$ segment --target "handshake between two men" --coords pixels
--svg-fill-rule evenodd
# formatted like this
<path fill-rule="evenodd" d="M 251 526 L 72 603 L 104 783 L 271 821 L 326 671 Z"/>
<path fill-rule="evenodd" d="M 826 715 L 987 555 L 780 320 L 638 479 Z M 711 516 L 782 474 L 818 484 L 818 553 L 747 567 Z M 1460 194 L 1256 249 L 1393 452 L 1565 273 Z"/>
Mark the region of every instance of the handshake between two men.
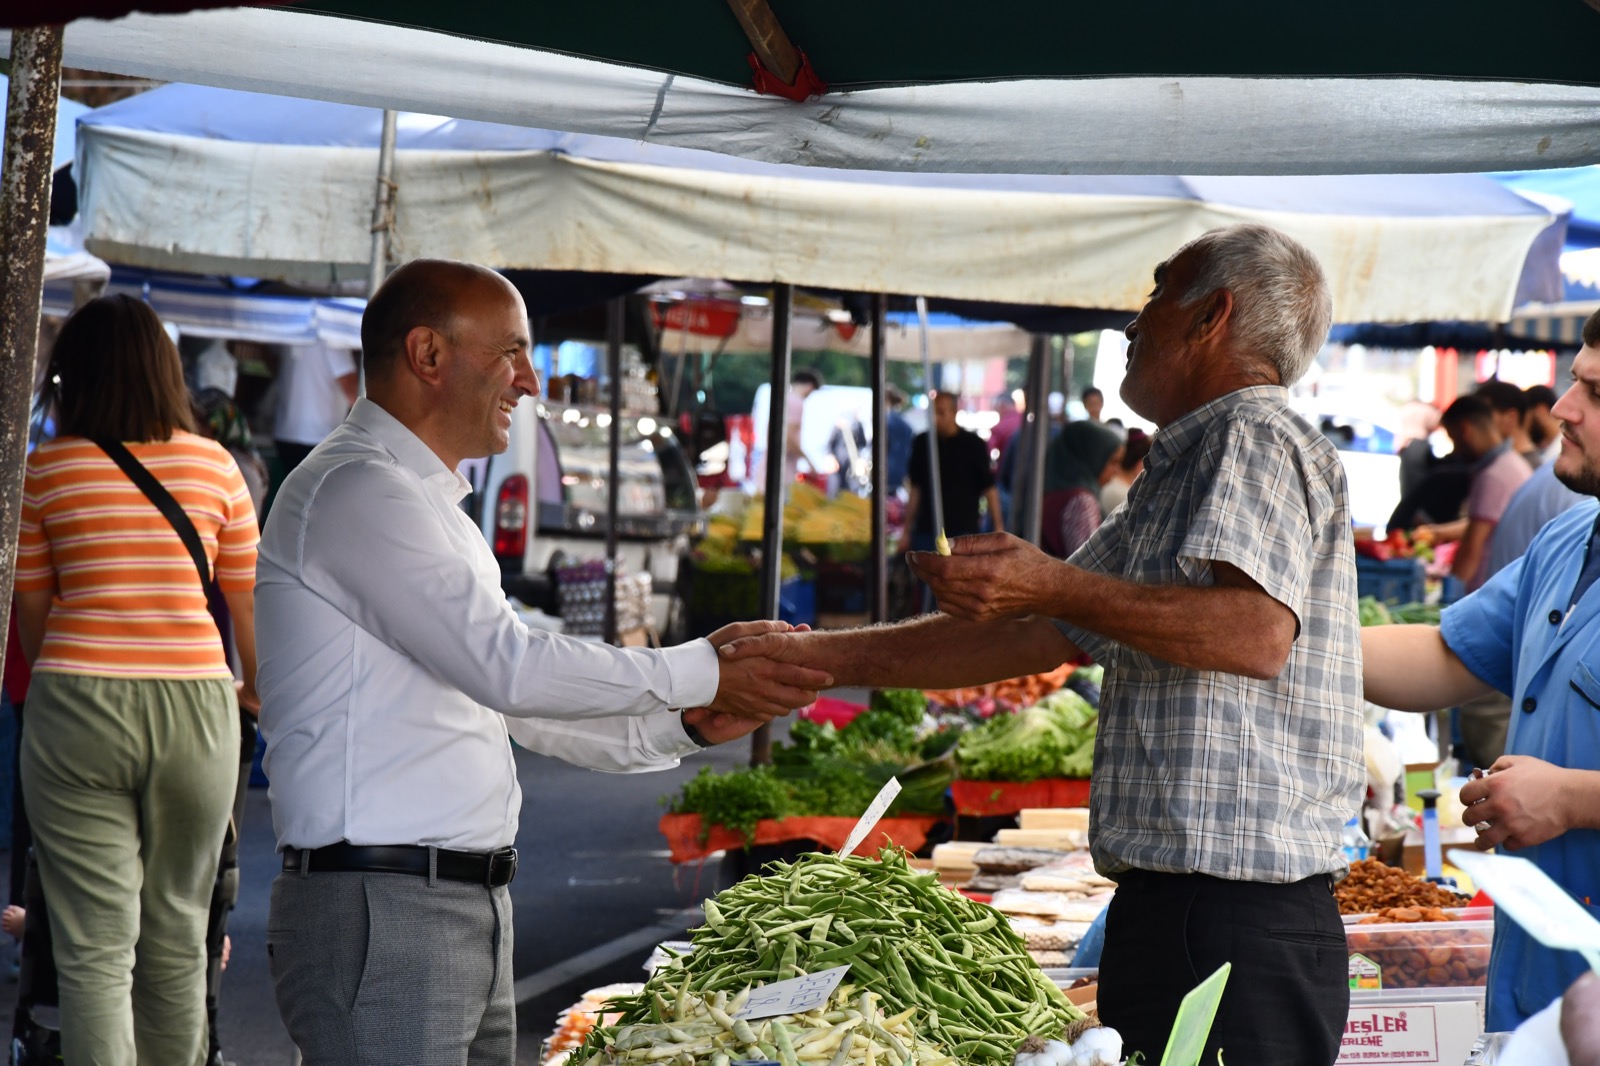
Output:
<path fill-rule="evenodd" d="M 932 588 L 943 613 L 865 629 L 818 632 L 777 622 L 746 622 L 724 627 L 709 638 L 719 653 L 721 673 L 718 695 L 711 706 L 684 713 L 686 721 L 714 743 L 736 738 L 814 698 L 815 690 L 835 684 L 886 687 L 954 688 L 1053 669 L 1077 652 L 1042 610 L 1059 592 L 1057 586 L 1070 569 L 1027 542 L 1004 533 L 956 538 L 950 556 L 915 551 L 906 556 L 915 573 Z"/>

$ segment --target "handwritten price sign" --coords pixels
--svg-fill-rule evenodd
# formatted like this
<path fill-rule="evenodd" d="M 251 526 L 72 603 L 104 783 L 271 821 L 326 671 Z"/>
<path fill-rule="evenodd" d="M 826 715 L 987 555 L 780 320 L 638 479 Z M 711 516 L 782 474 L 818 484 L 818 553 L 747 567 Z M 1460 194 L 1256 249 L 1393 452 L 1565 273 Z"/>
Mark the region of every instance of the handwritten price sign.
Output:
<path fill-rule="evenodd" d="M 738 1019 L 751 1020 L 803 1013 L 825 1006 L 850 968 L 845 965 L 759 987 L 752 989 L 744 1007 L 733 1016 Z"/>

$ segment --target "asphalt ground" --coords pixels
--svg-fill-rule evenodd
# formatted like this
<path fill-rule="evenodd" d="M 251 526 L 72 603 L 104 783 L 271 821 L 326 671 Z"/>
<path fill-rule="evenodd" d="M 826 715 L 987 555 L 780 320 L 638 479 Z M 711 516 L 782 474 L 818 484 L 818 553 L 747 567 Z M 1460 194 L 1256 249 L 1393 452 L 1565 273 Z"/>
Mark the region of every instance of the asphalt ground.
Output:
<path fill-rule="evenodd" d="M 588 989 L 613 982 L 644 980 L 643 965 L 657 941 L 682 937 L 697 916 L 688 912 L 717 890 L 723 864 L 714 858 L 701 865 L 672 866 L 657 826 L 665 797 L 706 764 L 726 769 L 748 761 L 748 743 L 739 741 L 692 756 L 672 771 L 628 775 L 601 774 L 521 751 L 516 756 L 524 800 L 517 842 L 521 862 L 514 885 L 515 955 L 520 1033 L 516 1066 L 537 1064 L 540 1041 L 552 1031 L 558 1013 Z M 269 889 L 279 867 L 265 789 L 250 790 L 241 840 L 241 892 L 229 925 L 233 956 L 223 980 L 221 1038 L 225 1058 L 238 1066 L 291 1066 L 295 1053 L 276 1009 L 265 946 Z M 0 1018 L 11 1019 L 18 989 L 15 980 L 0 980 Z M 8 938 L 1 937 L 0 951 L 12 951 Z"/>

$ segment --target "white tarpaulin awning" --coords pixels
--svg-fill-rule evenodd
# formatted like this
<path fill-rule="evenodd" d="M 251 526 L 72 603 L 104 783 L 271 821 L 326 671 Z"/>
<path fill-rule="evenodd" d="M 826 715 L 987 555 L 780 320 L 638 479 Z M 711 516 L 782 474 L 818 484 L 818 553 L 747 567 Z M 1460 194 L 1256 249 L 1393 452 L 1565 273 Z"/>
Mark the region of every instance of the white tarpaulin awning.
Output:
<path fill-rule="evenodd" d="M 1470 175 L 1215 178 L 897 174 L 784 166 L 619 140 L 409 114 L 400 116 L 395 243 L 400 259 L 436 255 L 510 268 L 725 277 L 734 280 L 1066 307 L 1138 310 L 1148 292 L 1152 267 L 1186 241 L 1216 226 L 1255 220 L 1279 227 L 1312 247 L 1328 270 L 1340 321 L 1508 318 L 1531 246 L 1558 217 L 1488 180 Z M 369 224 L 380 113 L 366 108 L 174 85 L 102 108 L 79 123 L 80 209 L 91 250 L 115 262 L 161 270 L 272 277 L 316 285 L 365 276 L 371 246 Z"/>
<path fill-rule="evenodd" d="M 1089 62 L 1079 77 L 1068 61 L 1031 53 L 1038 41 L 1025 27 L 1037 19 L 1103 19 L 1072 4 L 1048 14 L 977 14 L 959 34 L 918 27 L 927 39 L 907 49 L 955 48 L 947 75 L 924 82 L 878 61 L 880 85 L 830 93 L 803 103 L 753 93 L 737 84 L 670 70 L 698 42 L 686 40 L 709 15 L 729 22 L 728 60 L 743 56 L 727 12 L 684 11 L 639 66 L 584 57 L 582 42 L 541 41 L 543 15 L 508 16 L 493 7 L 430 13 L 440 32 L 396 23 L 416 9 L 372 4 L 348 18 L 295 8 L 248 8 L 70 22 L 65 31 L 67 64 L 140 76 L 640 140 L 787 164 L 926 172 L 1157 174 L 1237 174 L 1459 172 L 1569 166 L 1600 161 L 1600 89 L 1588 78 L 1519 79 L 1528 63 L 1449 61 L 1460 45 L 1421 37 L 1394 56 L 1399 13 L 1317 11 L 1329 76 L 1298 76 L 1290 53 L 1318 45 L 1303 39 L 1295 49 L 1237 46 L 1284 16 L 1237 4 L 1205 13 L 1189 30 L 1193 5 L 1159 5 L 1146 14 L 1189 48 L 1164 39 L 1133 50 L 1144 63 Z M 1535 16 L 1580 32 L 1600 18 L 1571 0 L 1570 8 Z M 1054 55 L 1104 53 L 1112 38 L 1091 36 L 1057 43 Z M 569 14 L 566 19 L 596 19 L 594 47 L 605 44 L 605 19 L 648 18 L 623 6 L 613 15 Z M 835 41 L 812 40 L 822 77 L 840 79 L 841 58 L 830 65 L 820 53 Z M 1528 37 L 1530 20 L 1507 8 L 1500 31 Z M 986 60 L 961 70 L 962 37 Z M 1121 31 L 1136 39 L 1147 27 L 1132 10 Z M 1415 14 L 1418 32 L 1456 32 Z M 1032 77 L 1035 62 L 1069 76 Z M 897 41 L 884 38 L 875 50 L 893 56 Z M 991 39 L 998 26 L 1023 39 Z M 843 23 L 811 33 L 849 34 Z M 1493 39 L 1481 38 L 1478 53 L 1494 51 Z M 804 22 L 808 14 L 787 12 L 785 21 Z M 1384 53 L 1365 65 L 1361 53 Z"/>

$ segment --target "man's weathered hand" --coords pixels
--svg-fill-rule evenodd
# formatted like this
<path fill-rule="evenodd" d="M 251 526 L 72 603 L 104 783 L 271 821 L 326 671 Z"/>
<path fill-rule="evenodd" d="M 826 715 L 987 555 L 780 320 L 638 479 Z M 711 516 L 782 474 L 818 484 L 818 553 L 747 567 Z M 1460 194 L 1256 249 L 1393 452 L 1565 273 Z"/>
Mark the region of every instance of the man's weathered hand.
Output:
<path fill-rule="evenodd" d="M 740 637 L 719 651 L 719 681 L 717 693 L 709 707 L 714 711 L 739 717 L 772 719 L 814 702 L 818 690 L 833 686 L 833 677 L 824 670 L 779 658 L 780 651 L 737 650 L 748 643 L 778 648 L 799 638 L 796 634 L 770 631 Z"/>
<path fill-rule="evenodd" d="M 1460 798 L 1465 807 L 1463 823 L 1472 827 L 1486 822 L 1488 826 L 1477 834 L 1475 845 L 1479 851 L 1502 847 L 1508 852 L 1549 841 L 1569 829 L 1564 783 L 1570 771 L 1533 757 L 1508 755 L 1496 761 L 1486 775 L 1470 781 L 1461 789 Z"/>
<path fill-rule="evenodd" d="M 809 667 L 822 671 L 828 670 L 815 650 L 816 646 L 812 640 L 796 635 L 808 631 L 808 627 L 800 627 L 792 633 L 773 632 L 744 635 L 719 647 L 719 656 L 724 660 L 741 660 L 760 657 L 779 662 Z"/>
<path fill-rule="evenodd" d="M 721 744 L 745 736 L 772 720 L 772 716 L 745 717 L 718 712 L 706 707 L 684 710 L 683 717 L 685 724 L 692 726 L 698 731 L 702 738 L 712 744 Z"/>
<path fill-rule="evenodd" d="M 979 622 L 1019 617 L 1039 612 L 1049 602 L 1047 592 L 1062 574 L 1062 564 L 1033 545 L 1010 534 L 996 533 L 958 537 L 950 542 L 952 555 L 944 556 L 928 552 L 913 552 L 906 556 L 915 574 L 932 588 L 941 611 L 952 616 Z"/>
<path fill-rule="evenodd" d="M 754 620 L 731 623 L 720 628 L 707 638 L 714 648 L 720 648 L 736 640 L 767 634 L 779 634 L 797 631 L 802 632 L 809 631 L 809 625 L 794 626 L 787 622 L 775 620 Z"/>

